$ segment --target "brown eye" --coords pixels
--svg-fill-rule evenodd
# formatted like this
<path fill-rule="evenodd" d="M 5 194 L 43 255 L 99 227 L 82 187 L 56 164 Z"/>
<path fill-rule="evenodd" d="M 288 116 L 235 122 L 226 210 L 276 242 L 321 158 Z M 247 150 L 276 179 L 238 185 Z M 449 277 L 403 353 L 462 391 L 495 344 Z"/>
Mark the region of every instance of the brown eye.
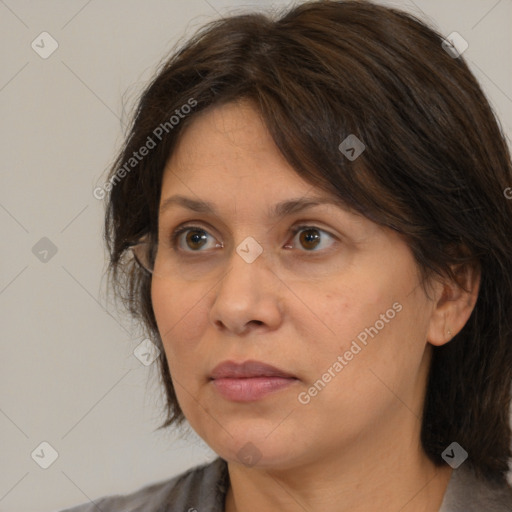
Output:
<path fill-rule="evenodd" d="M 209 248 L 217 248 L 222 247 L 223 244 L 215 243 L 215 238 L 205 230 L 201 228 L 193 226 L 183 226 L 174 231 L 171 237 L 171 242 L 174 247 L 186 252 L 205 252 L 204 247 Z M 185 237 L 181 236 L 185 233 Z M 208 243 L 210 243 L 210 247 L 208 247 Z"/>
<path fill-rule="evenodd" d="M 189 230 L 185 238 L 187 246 L 193 249 L 198 249 L 205 245 L 207 240 L 207 236 L 205 232 L 197 230 Z"/>
<path fill-rule="evenodd" d="M 320 241 L 320 236 L 317 229 L 309 229 L 301 232 L 299 236 L 300 242 L 304 248 L 310 250 L 316 248 Z"/>
<path fill-rule="evenodd" d="M 298 242 L 303 249 L 310 252 L 320 252 L 320 250 L 328 248 L 334 241 L 332 235 L 322 229 L 312 226 L 298 226 L 293 229 L 295 239 L 298 235 Z M 326 245 L 324 242 L 327 236 L 327 243 L 330 237 L 331 243 Z"/>

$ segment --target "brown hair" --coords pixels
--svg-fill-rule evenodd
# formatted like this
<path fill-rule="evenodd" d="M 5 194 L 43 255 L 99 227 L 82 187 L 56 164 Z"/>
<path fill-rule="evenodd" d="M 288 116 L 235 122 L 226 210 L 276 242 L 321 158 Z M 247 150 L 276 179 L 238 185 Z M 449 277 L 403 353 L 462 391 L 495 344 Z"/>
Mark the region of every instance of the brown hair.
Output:
<path fill-rule="evenodd" d="M 119 169 L 151 138 L 157 145 L 111 186 L 104 232 L 110 255 L 110 273 L 116 291 L 136 318 L 142 320 L 154 342 L 162 348 L 150 297 L 151 276 L 123 257 L 128 247 L 146 234 L 157 239 L 158 213 L 163 170 L 179 136 L 198 113 L 212 106 L 240 99 L 253 100 L 279 149 L 298 174 L 316 186 L 338 195 L 347 205 L 377 223 L 394 229 L 404 235 L 424 276 L 436 274 L 456 279 L 452 265 L 477 264 L 481 270 L 481 285 L 475 309 L 461 332 L 448 344 L 434 348 L 424 407 L 421 441 L 426 453 L 438 465 L 444 464 L 440 454 L 455 440 L 470 454 L 467 462 L 482 477 L 504 484 L 511 451 L 510 411 L 512 371 L 512 201 L 507 201 L 502 192 L 512 184 L 511 158 L 502 131 L 489 103 L 462 57 L 454 58 L 443 49 L 441 35 L 410 14 L 364 1 L 322 1 L 302 3 L 275 20 L 260 14 L 232 16 L 209 24 L 168 59 L 141 97 L 127 140 L 112 168 L 110 178 L 119 177 Z M 167 400 L 167 417 L 160 429 L 184 420 L 175 394 L 163 348 L 158 362 Z M 349 161 L 337 147 L 350 134 L 355 134 L 368 148 L 356 161 Z M 185 104 L 195 104 L 191 112 L 170 123 Z"/>

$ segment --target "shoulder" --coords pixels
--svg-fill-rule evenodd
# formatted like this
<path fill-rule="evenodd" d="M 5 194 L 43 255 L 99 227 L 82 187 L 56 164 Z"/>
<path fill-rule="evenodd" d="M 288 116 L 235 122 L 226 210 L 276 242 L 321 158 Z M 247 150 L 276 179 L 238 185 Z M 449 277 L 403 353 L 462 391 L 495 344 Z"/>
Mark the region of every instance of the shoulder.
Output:
<path fill-rule="evenodd" d="M 505 485 L 499 485 L 477 477 L 471 469 L 462 467 L 453 471 L 442 505 L 439 512 L 480 512 L 484 510 L 487 512 L 512 512 L 512 487 Z"/>
<path fill-rule="evenodd" d="M 195 467 L 171 479 L 146 486 L 130 494 L 107 496 L 82 505 L 61 511 L 62 512 L 108 512 L 183 512 L 197 510 L 210 510 L 214 512 L 223 512 L 225 495 L 227 491 L 228 475 L 226 462 L 220 458 L 216 458 L 213 462 L 200 466 Z"/>

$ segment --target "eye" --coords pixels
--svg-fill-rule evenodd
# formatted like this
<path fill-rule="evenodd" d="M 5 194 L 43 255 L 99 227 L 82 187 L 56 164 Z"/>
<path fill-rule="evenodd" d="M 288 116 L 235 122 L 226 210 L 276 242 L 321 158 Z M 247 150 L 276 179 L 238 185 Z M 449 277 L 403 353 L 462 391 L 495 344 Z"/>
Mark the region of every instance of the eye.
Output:
<path fill-rule="evenodd" d="M 192 252 L 203 252 L 199 249 L 205 247 L 208 249 L 223 247 L 223 243 L 211 243 L 208 247 L 208 237 L 210 237 L 214 240 L 206 230 L 196 226 L 181 226 L 175 230 L 171 236 L 171 240 L 173 247 L 179 246 L 180 249 L 187 251 L 181 243 L 183 241 Z M 183 234 L 187 234 L 183 240 L 182 236 Z"/>
<path fill-rule="evenodd" d="M 319 252 L 317 251 L 331 246 L 332 242 L 326 247 L 321 245 L 323 242 L 321 233 L 327 235 L 333 240 L 333 236 L 324 230 L 314 226 L 307 226 L 304 225 L 291 228 L 294 235 L 294 240 L 298 237 L 300 245 L 309 252 Z M 285 248 L 290 248 L 290 245 L 286 245 Z"/>

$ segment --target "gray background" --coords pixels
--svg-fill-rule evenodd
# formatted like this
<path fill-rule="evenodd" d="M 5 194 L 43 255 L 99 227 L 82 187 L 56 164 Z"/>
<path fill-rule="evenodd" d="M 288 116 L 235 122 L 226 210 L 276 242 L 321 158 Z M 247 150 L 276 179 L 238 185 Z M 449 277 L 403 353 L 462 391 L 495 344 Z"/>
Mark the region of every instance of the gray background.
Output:
<path fill-rule="evenodd" d="M 105 255 L 101 240 L 103 202 L 94 198 L 91 190 L 104 181 L 104 174 L 122 140 L 126 117 L 140 91 L 157 66 L 180 38 L 189 36 L 208 20 L 236 11 L 287 5 L 285 1 L 246 2 L 233 0 L 59 1 L 0 0 L 0 37 L 2 60 L 0 71 L 1 160 L 0 209 L 2 244 L 0 263 L 1 350 L 0 367 L 0 438 L 1 442 L 0 511 L 37 512 L 52 511 L 107 494 L 128 492 L 153 481 L 165 479 L 212 458 L 212 452 L 194 435 L 174 431 L 153 432 L 162 419 L 162 395 L 156 381 L 156 365 L 144 366 L 132 353 L 143 338 L 135 326 L 108 301 L 105 290 Z M 457 30 L 470 44 L 464 55 L 494 106 L 509 140 L 512 134 L 512 0 L 419 0 L 384 2 L 410 11 L 430 22 L 446 36 Z M 30 45 L 45 30 L 60 44 L 51 56 L 43 60 Z M 60 455 L 48 469 L 42 469 L 31 456 L 35 449 L 43 460 L 39 446 L 46 440 Z M 43 237 L 50 239 L 58 252 L 45 254 Z"/>

